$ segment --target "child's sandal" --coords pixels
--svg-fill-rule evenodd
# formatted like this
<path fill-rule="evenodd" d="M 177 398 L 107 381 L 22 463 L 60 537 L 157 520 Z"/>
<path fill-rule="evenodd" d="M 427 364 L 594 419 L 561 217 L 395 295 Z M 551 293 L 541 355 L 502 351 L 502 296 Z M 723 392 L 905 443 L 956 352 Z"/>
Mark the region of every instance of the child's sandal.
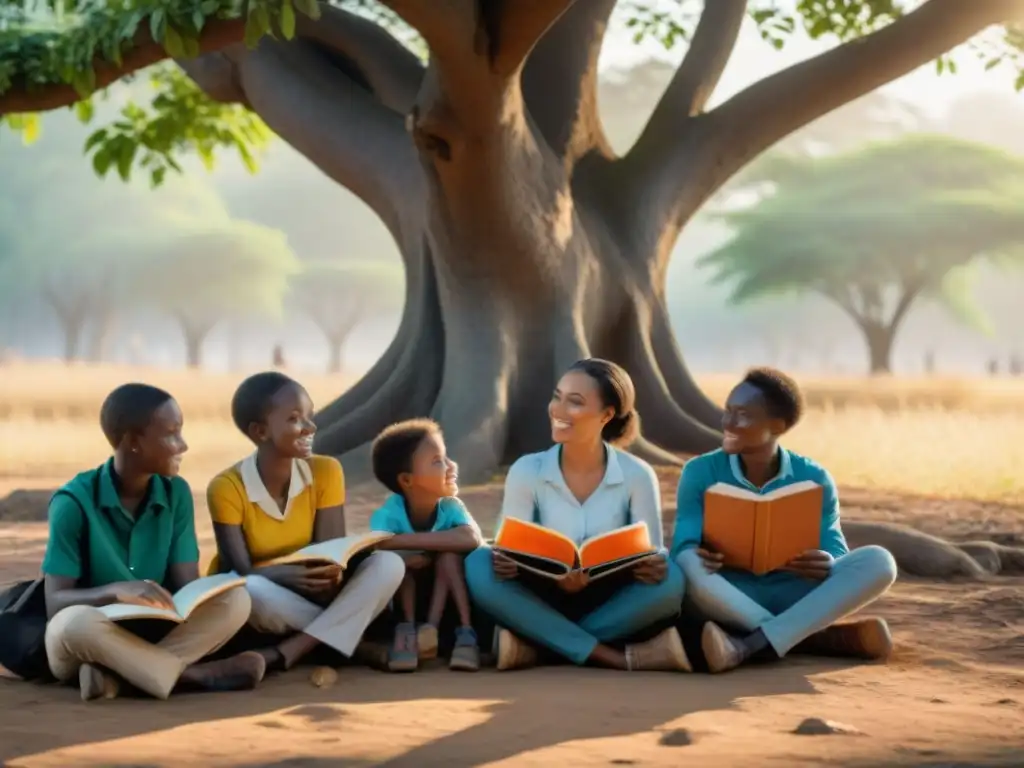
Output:
<path fill-rule="evenodd" d="M 415 625 L 411 623 L 400 623 L 396 629 L 394 641 L 388 657 L 388 669 L 393 672 L 410 672 L 417 670 L 419 660 L 417 642 L 417 631 Z"/>

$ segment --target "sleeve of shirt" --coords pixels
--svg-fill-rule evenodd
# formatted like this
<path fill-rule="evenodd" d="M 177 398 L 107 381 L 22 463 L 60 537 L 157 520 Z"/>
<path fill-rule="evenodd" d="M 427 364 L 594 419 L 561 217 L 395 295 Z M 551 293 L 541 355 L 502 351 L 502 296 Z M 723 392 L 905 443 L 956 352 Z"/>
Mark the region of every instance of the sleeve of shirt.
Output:
<path fill-rule="evenodd" d="M 700 546 L 703 528 L 704 494 L 710 484 L 707 471 L 699 460 L 691 460 L 686 463 L 681 474 L 677 492 L 677 508 L 671 552 L 674 557 L 684 550 Z"/>
<path fill-rule="evenodd" d="M 466 526 L 472 527 L 479 531 L 479 527 L 463 502 L 457 498 L 453 497 L 442 500 L 441 504 L 441 508 L 444 514 L 443 524 L 440 530 L 448 530 L 459 527 Z"/>
<path fill-rule="evenodd" d="M 199 549 L 195 527 L 195 510 L 191 489 L 187 482 L 180 478 L 173 478 L 172 483 L 172 496 L 174 511 L 174 523 L 172 540 L 168 563 L 173 564 L 199 562 Z"/>
<path fill-rule="evenodd" d="M 823 469 L 820 481 L 824 489 L 822 509 L 821 549 L 837 558 L 849 553 L 849 547 L 841 528 L 840 519 L 840 505 L 836 485 L 831 475 Z"/>
<path fill-rule="evenodd" d="M 83 513 L 78 503 L 71 497 L 63 493 L 58 493 L 50 501 L 48 512 L 48 538 L 42 566 L 43 574 L 76 579 L 82 578 L 82 557 Z"/>
<path fill-rule="evenodd" d="M 510 468 L 505 480 L 501 514 L 502 519 L 508 517 L 533 522 L 535 514 L 535 486 L 537 481 L 536 464 L 533 456 L 519 458 Z"/>
<path fill-rule="evenodd" d="M 630 515 L 632 522 L 646 522 L 652 544 L 660 551 L 664 546 L 664 538 L 659 481 L 653 468 L 644 462 L 633 476 L 630 485 Z"/>
<path fill-rule="evenodd" d="M 228 476 L 218 476 L 212 480 L 208 487 L 207 494 L 208 507 L 213 523 L 242 526 L 243 521 L 243 499 L 239 490 Z"/>
<path fill-rule="evenodd" d="M 325 509 L 344 505 L 346 496 L 343 470 L 339 461 L 332 457 L 318 457 L 313 470 L 317 496 L 317 509 Z"/>
<path fill-rule="evenodd" d="M 369 523 L 370 532 L 387 532 L 397 534 L 399 530 L 390 509 L 388 505 L 384 505 L 375 510 L 372 514 Z"/>

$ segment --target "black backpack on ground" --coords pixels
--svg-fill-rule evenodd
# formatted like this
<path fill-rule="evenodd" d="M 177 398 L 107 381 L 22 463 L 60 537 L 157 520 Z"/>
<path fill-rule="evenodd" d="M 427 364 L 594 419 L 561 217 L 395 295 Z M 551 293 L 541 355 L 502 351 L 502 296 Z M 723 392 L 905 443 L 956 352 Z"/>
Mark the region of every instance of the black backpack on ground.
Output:
<path fill-rule="evenodd" d="M 18 582 L 0 592 L 0 665 L 24 680 L 52 680 L 45 648 L 45 632 L 48 619 L 45 596 L 44 579 L 41 575 L 35 579 Z M 82 509 L 81 563 L 84 574 L 88 570 L 88 517 Z"/>

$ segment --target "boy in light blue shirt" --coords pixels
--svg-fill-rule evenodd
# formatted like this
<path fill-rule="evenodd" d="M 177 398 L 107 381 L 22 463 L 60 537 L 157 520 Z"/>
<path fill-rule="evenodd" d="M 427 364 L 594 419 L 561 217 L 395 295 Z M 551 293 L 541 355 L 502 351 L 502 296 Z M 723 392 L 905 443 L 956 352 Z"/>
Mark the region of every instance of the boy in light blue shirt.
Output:
<path fill-rule="evenodd" d="M 438 648 L 438 627 L 450 596 L 460 617 L 449 665 L 452 670 L 473 671 L 479 670 L 479 647 L 476 634 L 471 624 L 471 610 L 462 559 L 482 543 L 479 527 L 457 495 L 457 465 L 447 455 L 442 432 L 435 422 L 423 418 L 392 424 L 377 437 L 372 448 L 372 463 L 375 477 L 393 493 L 372 516 L 370 522 L 371 531 L 391 532 L 394 536 L 381 544 L 381 548 L 399 551 L 406 563 L 406 575 L 398 591 L 401 617 L 389 655 L 388 667 L 392 671 L 415 671 L 420 659 L 435 658 Z M 425 624 L 416 627 L 417 593 L 425 585 L 430 586 L 431 596 Z"/>

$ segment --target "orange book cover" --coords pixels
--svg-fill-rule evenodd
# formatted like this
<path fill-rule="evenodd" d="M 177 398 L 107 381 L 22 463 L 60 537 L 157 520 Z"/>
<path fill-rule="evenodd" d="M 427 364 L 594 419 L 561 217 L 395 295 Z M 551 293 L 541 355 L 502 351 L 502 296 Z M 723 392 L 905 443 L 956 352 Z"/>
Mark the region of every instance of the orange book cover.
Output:
<path fill-rule="evenodd" d="M 494 547 L 513 557 L 522 566 L 539 574 L 557 578 L 577 569 L 588 571 L 593 578 L 612 573 L 656 552 L 651 543 L 646 523 L 639 522 L 588 539 L 579 547 L 569 538 L 558 532 L 531 522 L 512 518 L 504 518 L 494 540 Z"/>
<path fill-rule="evenodd" d="M 810 480 L 790 485 L 762 495 L 725 483 L 717 483 L 705 492 L 704 507 L 703 540 L 709 548 L 722 554 L 726 566 L 747 570 L 759 575 L 778 569 L 804 551 L 820 548 L 822 506 L 824 489 Z"/>

